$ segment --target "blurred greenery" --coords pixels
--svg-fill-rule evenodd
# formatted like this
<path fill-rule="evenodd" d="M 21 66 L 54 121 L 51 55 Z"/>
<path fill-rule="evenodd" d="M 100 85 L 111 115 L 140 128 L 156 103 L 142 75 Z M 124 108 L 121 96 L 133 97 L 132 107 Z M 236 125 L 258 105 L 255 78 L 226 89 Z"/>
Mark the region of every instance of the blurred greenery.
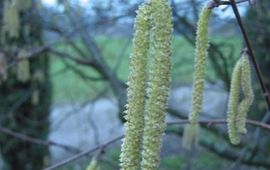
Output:
<path fill-rule="evenodd" d="M 50 72 L 52 76 L 53 90 L 53 99 L 54 103 L 59 103 L 71 101 L 81 101 L 92 98 L 102 89 L 107 87 L 107 84 L 101 81 L 91 81 L 82 79 L 70 69 L 66 68 L 65 63 L 67 63 L 72 66 L 76 66 L 77 69 L 86 74 L 93 77 L 99 77 L 98 73 L 89 67 L 79 65 L 63 59 L 52 56 Z M 129 73 L 128 69 L 129 57 L 131 50 L 131 42 L 129 38 L 123 37 L 113 37 L 97 36 L 96 41 L 102 49 L 100 49 L 110 67 L 114 69 L 118 63 L 119 67 L 116 69 L 117 75 L 121 80 L 126 81 Z M 174 36 L 173 43 L 173 83 L 174 85 L 186 83 L 190 83 L 192 81 L 192 77 L 194 57 L 194 47 L 184 39 L 178 36 Z M 230 52 L 230 46 L 234 47 L 233 58 L 239 57 L 242 44 L 241 39 L 237 37 L 215 37 L 210 40 L 219 44 L 226 44 L 221 47 L 222 52 L 227 56 Z M 208 61 L 207 72 L 207 79 L 214 82 L 217 78 L 212 67 Z M 60 46 L 58 50 L 64 50 L 76 57 L 78 54 L 70 48 L 66 46 Z M 82 50 L 86 50 L 78 40 L 77 44 Z"/>

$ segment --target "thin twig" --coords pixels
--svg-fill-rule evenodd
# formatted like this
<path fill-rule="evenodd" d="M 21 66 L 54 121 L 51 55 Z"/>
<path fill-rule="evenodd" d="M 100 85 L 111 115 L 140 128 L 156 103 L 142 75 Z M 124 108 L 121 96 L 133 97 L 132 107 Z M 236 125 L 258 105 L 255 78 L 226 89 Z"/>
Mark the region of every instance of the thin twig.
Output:
<path fill-rule="evenodd" d="M 235 0 L 230 0 L 233 11 L 236 18 L 241 31 L 246 44 L 249 55 L 252 62 L 254 66 L 256 73 L 257 77 L 259 80 L 260 85 L 266 101 L 268 108 L 269 111 L 270 109 L 270 100 L 269 93 L 266 87 L 266 84 L 264 80 L 259 66 L 256 60 L 256 58 L 251 45 L 250 41 L 248 37 L 248 35 L 245 29 L 239 12 L 236 4 Z M 269 120 L 266 121 L 269 122 Z"/>
<path fill-rule="evenodd" d="M 233 4 L 229 1 L 214 0 L 213 0 L 209 2 L 208 7 L 209 8 L 211 9 L 217 7 L 224 5 L 229 5 Z M 234 3 L 238 4 L 246 2 L 250 2 L 250 0 L 239 0 Z"/>
<path fill-rule="evenodd" d="M 100 148 L 104 148 L 104 149 L 110 145 L 118 141 L 124 137 L 124 135 L 119 135 L 121 136 L 116 137 L 109 141 L 101 145 L 99 145 L 91 149 L 85 151 L 73 156 L 58 163 L 49 167 L 44 169 L 45 170 L 53 170 L 57 168 L 61 167 L 65 165 L 82 157 L 87 155 L 100 149 Z"/>
<path fill-rule="evenodd" d="M 58 143 L 53 141 L 47 140 L 43 140 L 28 136 L 21 133 L 16 132 L 4 127 L 0 126 L 0 132 L 5 134 L 19 139 L 23 141 L 29 142 L 35 144 L 47 146 L 51 146 L 50 145 L 58 147 L 65 149 L 65 150 L 73 153 L 77 153 L 81 152 L 80 150 L 71 146 L 70 146 L 63 144 Z"/>

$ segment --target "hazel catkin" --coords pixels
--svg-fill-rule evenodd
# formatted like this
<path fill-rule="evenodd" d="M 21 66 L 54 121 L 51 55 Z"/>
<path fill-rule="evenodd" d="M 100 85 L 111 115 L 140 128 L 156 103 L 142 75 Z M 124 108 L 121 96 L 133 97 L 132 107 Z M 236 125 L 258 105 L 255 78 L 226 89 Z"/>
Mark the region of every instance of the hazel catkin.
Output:
<path fill-rule="evenodd" d="M 240 96 L 241 72 L 241 60 L 238 60 L 233 70 L 232 77 L 231 76 L 230 90 L 228 103 L 227 120 L 228 132 L 231 143 L 235 145 L 240 143 L 240 139 L 237 125 L 237 121 L 238 105 Z"/>
<path fill-rule="evenodd" d="M 145 122 L 143 138 L 143 150 L 142 155 L 141 170 L 154 170 L 158 169 L 159 164 L 160 160 L 160 153 L 162 137 L 165 129 L 165 118 L 168 101 L 168 97 L 169 93 L 171 78 L 171 58 L 172 28 L 173 30 L 171 8 L 169 5 L 167 0 L 150 0 L 149 4 L 151 9 L 151 20 L 150 45 L 151 43 L 150 52 L 151 59 L 149 77 L 149 83 L 147 91 L 147 95 L 148 99 L 146 102 Z"/>
<path fill-rule="evenodd" d="M 99 166 L 98 165 L 97 159 L 95 158 L 93 158 L 90 163 L 87 167 L 87 169 L 85 170 L 100 170 Z"/>
<path fill-rule="evenodd" d="M 147 66 L 147 59 L 149 47 L 149 17 L 148 13 L 149 8 L 148 4 L 143 4 L 145 5 L 140 6 L 136 16 L 135 25 L 135 30 L 136 30 L 133 41 L 133 50 L 131 56 L 130 69 L 130 74 L 128 84 L 127 94 L 128 98 L 128 104 L 126 107 L 126 111 L 125 119 L 127 120 L 125 124 L 126 131 L 121 150 L 120 161 L 121 170 L 137 170 L 139 166 L 140 162 L 140 156 L 142 136 L 144 124 L 144 118 L 143 116 L 144 112 L 145 98 L 146 94 Z"/>
<path fill-rule="evenodd" d="M 192 100 L 192 105 L 191 112 L 189 115 L 189 119 L 190 123 L 191 124 L 186 126 L 184 132 L 182 146 L 188 149 L 189 149 L 194 145 L 198 134 L 199 127 L 197 124 L 199 116 L 199 112 L 200 113 L 202 108 L 203 94 L 204 87 L 205 71 L 206 60 L 208 53 L 207 51 L 209 46 L 208 34 L 208 30 L 209 22 L 212 10 L 206 6 L 202 9 L 197 26 L 196 40 L 195 59 L 195 65 L 193 79 Z M 187 133 L 191 133 L 193 135 L 185 134 Z M 188 143 L 191 142 L 193 143 Z"/>
<path fill-rule="evenodd" d="M 244 99 L 241 101 L 238 107 L 238 114 L 237 118 L 239 122 L 237 126 L 239 132 L 245 134 L 247 131 L 245 125 L 246 127 L 246 121 L 247 113 L 249 109 L 252 104 L 254 99 L 254 95 L 251 82 L 251 72 L 250 63 L 248 57 L 249 56 L 245 53 L 244 53 L 241 58 L 241 87 L 243 94 Z"/>

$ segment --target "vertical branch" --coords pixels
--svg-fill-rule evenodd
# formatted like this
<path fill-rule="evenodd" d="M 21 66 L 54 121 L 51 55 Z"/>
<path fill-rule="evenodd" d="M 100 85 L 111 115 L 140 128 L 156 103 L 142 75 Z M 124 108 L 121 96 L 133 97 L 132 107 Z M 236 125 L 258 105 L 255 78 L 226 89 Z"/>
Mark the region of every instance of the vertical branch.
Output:
<path fill-rule="evenodd" d="M 238 10 L 235 0 L 230 0 L 233 11 L 236 18 L 244 39 L 247 47 L 248 52 L 250 56 L 250 58 L 254 66 L 256 73 L 257 76 L 259 80 L 261 88 L 265 97 L 266 102 L 268 107 L 268 110 L 270 110 L 270 100 L 269 93 L 266 87 L 266 84 L 264 80 L 259 66 L 256 60 L 256 58 L 253 51 L 251 44 L 249 40 L 248 35 L 245 29 Z M 270 122 L 270 120 L 266 120 L 266 122 Z"/>

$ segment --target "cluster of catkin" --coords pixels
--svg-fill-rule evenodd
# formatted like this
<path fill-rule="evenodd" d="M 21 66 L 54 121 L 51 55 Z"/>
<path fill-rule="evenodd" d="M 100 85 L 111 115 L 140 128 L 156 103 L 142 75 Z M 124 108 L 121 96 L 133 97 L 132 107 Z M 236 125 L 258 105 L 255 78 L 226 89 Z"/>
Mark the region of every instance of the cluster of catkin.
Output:
<path fill-rule="evenodd" d="M 120 161 L 121 170 L 157 170 L 160 160 L 160 155 L 161 140 L 165 127 L 165 115 L 168 101 L 169 85 L 170 87 L 171 62 L 170 58 L 171 54 L 172 26 L 172 18 L 171 9 L 166 0 L 151 0 L 139 7 L 135 22 L 135 33 L 133 41 L 133 48 L 130 65 L 130 73 L 127 92 L 128 98 L 128 103 L 126 107 L 125 116 L 126 121 L 125 126 L 126 131 L 121 150 Z M 209 22 L 212 10 L 206 6 L 202 11 L 197 25 L 195 59 L 195 65 L 193 78 L 192 105 L 191 113 L 189 115 L 189 123 L 185 128 L 182 142 L 184 147 L 190 149 L 196 144 L 199 128 L 198 121 L 202 106 L 205 76 L 205 68 L 209 44 L 208 32 Z M 233 71 L 228 106 L 228 131 L 230 140 L 232 144 L 238 144 L 240 141 L 240 133 L 246 133 L 245 123 L 248 110 L 253 101 L 254 96 L 251 84 L 251 73 L 250 65 L 247 53 L 243 53 L 242 57 L 238 61 Z M 97 163 L 95 158 L 89 166 L 89 170 L 95 169 Z M 243 100 L 239 103 L 241 90 L 243 94 Z M 149 64 L 150 69 L 147 68 Z"/>
<path fill-rule="evenodd" d="M 30 8 L 32 4 L 32 0 L 23 0 L 25 1 L 19 0 L 7 0 L 3 2 L 3 23 L 1 27 L 1 40 L 5 45 L 6 43 L 6 39 L 7 37 L 13 39 L 19 38 L 20 30 L 20 29 L 24 31 L 28 34 L 29 30 L 29 27 L 26 23 L 23 28 L 20 27 L 22 27 L 20 22 L 20 12 L 24 11 Z M 30 63 L 28 59 L 23 59 L 27 54 L 25 50 L 20 50 L 18 54 L 18 59 L 20 59 L 17 66 L 17 79 L 22 82 L 24 83 L 28 81 L 31 77 L 30 72 Z M 7 75 L 7 71 L 4 76 L 6 77 Z M 1 58 L 1 62 L 5 59 Z"/>
<path fill-rule="evenodd" d="M 185 148 L 190 149 L 195 145 L 198 140 L 198 133 L 199 127 L 198 123 L 199 115 L 202 109 L 203 94 L 204 88 L 205 71 L 206 59 L 208 54 L 207 52 L 209 44 L 208 35 L 208 31 L 209 21 L 211 13 L 211 9 L 206 6 L 202 10 L 197 26 L 196 42 L 195 59 L 195 65 L 193 78 L 192 101 L 192 107 L 191 112 L 189 115 L 189 120 L 190 124 L 187 125 L 184 130 L 183 140 L 182 143 Z M 254 96 L 251 83 L 251 70 L 247 52 L 245 52 L 239 60 L 236 65 L 233 71 L 231 83 L 229 99 L 228 106 L 228 112 L 227 117 L 229 138 L 232 144 L 240 144 L 240 134 L 245 134 L 247 130 L 245 129 L 246 119 L 247 113 L 253 101 Z M 242 90 L 243 95 L 243 99 L 240 103 L 240 96 Z"/>
<path fill-rule="evenodd" d="M 245 134 L 247 131 L 245 126 L 247 113 L 252 103 L 254 98 L 254 94 L 252 89 L 251 80 L 251 70 L 248 56 L 246 52 L 244 52 L 240 59 L 237 62 L 233 70 L 233 72 L 231 80 L 230 92 L 228 104 L 228 118 L 227 116 L 228 128 L 229 138 L 231 142 L 231 143 L 235 145 L 240 143 L 240 134 Z M 241 90 L 242 90 L 243 95 L 243 99 L 241 102 L 240 99 Z"/>
<path fill-rule="evenodd" d="M 131 57 L 130 70 L 127 93 L 128 97 L 128 104 L 126 107 L 125 137 L 123 141 L 120 158 L 120 162 L 121 170 L 135 170 L 139 169 L 146 170 L 154 170 L 158 168 L 161 143 L 161 139 L 165 128 L 165 116 L 167 105 L 170 82 L 171 66 L 171 59 L 172 21 L 171 9 L 166 0 L 150 0 L 150 1 L 142 5 L 137 12 L 135 23 L 135 33 L 133 41 L 133 49 Z"/>

